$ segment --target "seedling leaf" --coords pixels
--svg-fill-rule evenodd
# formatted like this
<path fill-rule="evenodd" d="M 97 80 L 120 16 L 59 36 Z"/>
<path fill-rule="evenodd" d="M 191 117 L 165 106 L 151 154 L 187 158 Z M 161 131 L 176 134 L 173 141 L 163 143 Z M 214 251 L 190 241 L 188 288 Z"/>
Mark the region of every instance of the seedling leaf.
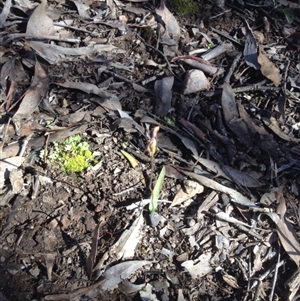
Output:
<path fill-rule="evenodd" d="M 157 210 L 159 196 L 163 185 L 164 179 L 166 172 L 166 170 L 165 165 L 160 172 L 159 176 L 157 180 L 154 188 L 152 192 L 151 201 L 149 205 L 149 211 L 152 212 Z"/>
<path fill-rule="evenodd" d="M 123 150 L 121 150 L 122 153 L 127 159 L 130 163 L 133 168 L 136 168 L 138 166 L 138 162 L 132 155 L 127 152 Z"/>

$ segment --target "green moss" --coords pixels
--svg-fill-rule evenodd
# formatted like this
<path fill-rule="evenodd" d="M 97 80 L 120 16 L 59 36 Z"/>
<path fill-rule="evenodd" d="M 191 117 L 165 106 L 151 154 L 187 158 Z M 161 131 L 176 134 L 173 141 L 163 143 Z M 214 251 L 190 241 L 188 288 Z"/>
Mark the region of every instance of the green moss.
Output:
<path fill-rule="evenodd" d="M 93 164 L 95 163 L 94 155 L 90 149 L 89 145 L 86 141 L 82 141 L 81 135 L 74 135 L 61 142 L 55 142 L 52 147 L 50 153 L 48 157 L 51 161 L 59 164 L 62 168 L 64 172 L 69 173 L 79 173 L 85 170 Z M 45 154 L 41 154 L 42 157 Z"/>
<path fill-rule="evenodd" d="M 171 2 L 171 6 L 175 13 L 181 16 L 197 13 L 199 10 L 199 8 L 198 3 L 192 0 L 174 0 Z"/>

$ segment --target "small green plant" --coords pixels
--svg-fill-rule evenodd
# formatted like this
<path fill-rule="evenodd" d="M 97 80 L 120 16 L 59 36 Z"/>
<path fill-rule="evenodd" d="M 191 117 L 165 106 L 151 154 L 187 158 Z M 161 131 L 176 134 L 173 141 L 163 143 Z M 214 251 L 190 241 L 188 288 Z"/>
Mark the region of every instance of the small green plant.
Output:
<path fill-rule="evenodd" d="M 196 1 L 192 0 L 173 0 L 171 4 L 171 6 L 175 13 L 179 15 L 180 16 L 188 15 L 197 13 L 199 11 L 199 7 Z"/>
<path fill-rule="evenodd" d="M 160 172 L 151 195 L 151 200 L 149 204 L 149 211 L 151 212 L 155 212 L 157 209 L 158 205 L 158 201 L 161 190 L 163 185 L 166 172 L 166 170 L 165 165 Z"/>
<path fill-rule="evenodd" d="M 167 116 L 163 116 L 162 119 L 170 125 L 173 126 L 175 126 L 175 119 Z"/>
<path fill-rule="evenodd" d="M 67 138 L 65 141 L 55 142 L 48 153 L 48 157 L 51 161 L 56 163 L 60 165 L 65 173 L 79 173 L 85 170 L 93 164 L 95 163 L 94 155 L 91 150 L 89 145 L 86 141 L 82 141 L 81 135 L 75 135 Z M 46 153 L 42 151 L 41 156 L 42 156 Z"/>

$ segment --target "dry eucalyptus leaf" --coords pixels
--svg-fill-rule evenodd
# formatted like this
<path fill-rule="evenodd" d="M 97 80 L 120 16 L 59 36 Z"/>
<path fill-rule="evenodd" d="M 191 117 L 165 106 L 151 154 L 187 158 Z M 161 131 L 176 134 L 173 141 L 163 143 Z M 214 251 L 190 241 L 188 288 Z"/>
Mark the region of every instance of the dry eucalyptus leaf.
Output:
<path fill-rule="evenodd" d="M 237 282 L 236 278 L 233 277 L 233 276 L 226 274 L 222 276 L 223 279 L 227 284 L 236 289 L 240 288 Z"/>
<path fill-rule="evenodd" d="M 240 193 L 237 191 L 233 189 L 220 184 L 217 182 L 204 176 L 198 175 L 194 173 L 185 171 L 184 170 L 180 170 L 182 173 L 189 177 L 194 179 L 204 186 L 208 187 L 214 190 L 228 194 L 231 198 L 233 202 L 246 206 L 250 208 L 254 208 L 259 211 L 264 211 L 262 208 L 258 207 L 251 201 L 245 197 Z"/>
<path fill-rule="evenodd" d="M 6 179 L 8 179 L 10 174 L 13 170 L 18 168 L 24 161 L 25 160 L 24 157 L 12 157 L 0 161 L 0 189 L 2 189 L 4 185 Z"/>
<path fill-rule="evenodd" d="M 10 10 L 12 2 L 11 0 L 6 0 L 5 3 L 4 7 L 2 9 L 0 16 L 0 28 L 4 27 L 7 16 L 8 17 Z"/>
<path fill-rule="evenodd" d="M 160 43 L 170 45 L 168 46 L 177 45 L 180 38 L 180 28 L 178 23 L 176 19 L 166 6 L 164 0 L 161 0 L 161 2 L 160 6 L 156 10 L 157 17 L 158 27 L 160 34 Z"/>
<path fill-rule="evenodd" d="M 158 116 L 162 116 L 167 114 L 171 108 L 172 95 L 172 91 L 171 90 L 173 86 L 174 81 L 174 77 L 173 76 L 169 76 L 156 81 L 154 86 L 156 99 L 156 103 L 155 114 Z"/>
<path fill-rule="evenodd" d="M 285 200 L 282 193 L 278 191 L 277 200 L 279 204 L 277 208 L 277 213 L 279 216 L 279 218 L 276 224 L 277 224 L 277 232 L 281 243 L 285 251 L 296 264 L 298 268 L 300 265 L 300 244 L 297 233 L 296 232 L 294 228 L 288 221 L 285 216 L 286 210 L 286 205 Z"/>
<path fill-rule="evenodd" d="M 231 181 L 233 181 L 241 185 L 248 187 L 261 187 L 263 184 L 256 179 L 250 175 L 239 170 L 238 170 L 226 165 L 220 164 L 216 162 L 202 158 L 194 156 L 195 159 L 209 170 Z"/>
<path fill-rule="evenodd" d="M 203 72 L 200 70 L 194 69 L 188 71 L 185 76 L 184 81 L 185 88 L 183 90 L 183 94 L 185 95 L 193 93 L 196 93 L 200 91 L 206 90 L 210 88 L 210 84 L 207 78 Z"/>
<path fill-rule="evenodd" d="M 200 255 L 198 259 L 193 261 L 194 260 L 188 260 L 182 263 L 181 266 L 185 268 L 190 274 L 193 279 L 200 277 L 200 278 L 210 273 L 213 269 L 210 264 L 210 260 L 212 256 L 212 252 L 208 252 L 208 253 Z"/>
<path fill-rule="evenodd" d="M 73 2 L 76 7 L 79 14 L 81 18 L 86 19 L 90 18 L 90 16 L 88 12 L 88 11 L 90 8 L 89 6 L 83 3 L 81 2 L 83 1 L 71 0 L 69 1 Z"/>
<path fill-rule="evenodd" d="M 200 194 L 204 191 L 204 187 L 202 185 L 195 181 L 189 180 L 185 180 L 183 185 L 184 187 L 179 190 L 175 196 L 169 208 L 180 204 L 194 197 L 195 195 Z"/>
<path fill-rule="evenodd" d="M 136 293 L 142 290 L 146 284 L 145 283 L 139 284 L 135 284 L 130 282 L 129 280 L 125 279 L 118 285 L 118 290 L 122 292 L 124 294 L 128 295 Z"/>
<path fill-rule="evenodd" d="M 227 125 L 230 129 L 238 138 L 241 143 L 249 148 L 253 144 L 249 133 L 246 124 L 242 118 L 240 118 L 239 112 L 237 106 L 234 92 L 232 88 L 228 83 L 224 83 L 223 86 L 222 95 L 221 100 L 224 118 Z"/>
<path fill-rule="evenodd" d="M 300 140 L 299 138 L 295 138 L 288 135 L 281 131 L 281 130 L 277 121 L 275 117 L 269 117 L 271 118 L 264 117 L 262 116 L 261 118 L 265 125 L 277 135 L 277 136 L 286 141 L 290 141 L 298 143 L 300 142 Z"/>
<path fill-rule="evenodd" d="M 36 51 L 39 55 L 51 64 L 53 64 L 67 60 L 72 60 L 72 56 L 85 56 L 89 55 L 93 53 L 99 53 L 108 51 L 112 51 L 118 48 L 108 44 L 98 44 L 90 46 L 74 48 L 67 48 L 52 44 L 47 44 L 42 42 L 36 41 L 30 41 L 30 47 Z"/>
<path fill-rule="evenodd" d="M 248 66 L 255 68 L 257 70 L 261 69 L 257 59 L 258 57 L 258 46 L 256 40 L 252 31 L 249 25 L 245 19 L 246 29 L 246 38 L 244 50 L 244 57 L 246 62 Z"/>
<path fill-rule="evenodd" d="M 38 5 L 30 17 L 28 21 L 27 26 L 26 33 L 32 35 L 36 37 L 44 35 L 53 35 L 54 33 L 54 29 L 53 20 L 46 14 L 46 10 L 47 0 L 42 0 L 41 4 Z M 27 42 L 30 44 L 31 42 L 32 41 Z"/>
<path fill-rule="evenodd" d="M 36 60 L 34 77 L 31 84 L 29 88 L 26 92 L 24 97 L 16 113 L 12 118 L 13 122 L 18 122 L 23 119 L 29 118 L 33 112 L 37 109 L 42 99 L 48 91 L 49 82 L 49 78 L 44 65 L 40 64 L 38 60 Z"/>
<path fill-rule="evenodd" d="M 141 230 L 143 226 L 144 218 L 142 212 L 138 217 L 133 223 L 131 227 L 123 232 L 119 239 L 102 257 L 98 262 L 93 271 L 98 271 L 102 269 L 106 260 L 111 256 L 114 260 L 118 260 L 122 258 L 126 259 L 134 256 L 135 249 L 143 234 Z"/>
<path fill-rule="evenodd" d="M 272 63 L 264 52 L 263 53 L 262 47 L 259 47 L 260 50 L 259 53 L 257 60 L 261 67 L 260 69 L 262 74 L 270 80 L 271 80 L 276 87 L 278 87 L 281 81 L 281 77 L 279 69 L 275 66 L 273 62 Z"/>
<path fill-rule="evenodd" d="M 109 268 L 103 273 L 104 281 L 100 284 L 100 289 L 106 291 L 114 288 L 125 279 L 126 279 L 133 273 L 145 265 L 154 263 L 152 261 L 140 260 L 142 261 L 135 260 L 137 261 L 132 261 L 122 262 L 116 265 Z"/>

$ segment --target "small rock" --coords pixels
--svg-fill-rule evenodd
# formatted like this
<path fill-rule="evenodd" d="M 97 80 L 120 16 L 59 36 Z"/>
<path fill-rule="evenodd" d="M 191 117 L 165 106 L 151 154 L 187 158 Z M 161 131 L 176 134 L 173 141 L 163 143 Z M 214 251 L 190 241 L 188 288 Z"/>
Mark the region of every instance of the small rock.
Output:
<path fill-rule="evenodd" d="M 188 71 L 185 76 L 184 82 L 185 86 L 183 93 L 185 95 L 193 93 L 196 93 L 200 91 L 206 90 L 210 88 L 210 84 L 207 78 L 203 72 L 200 70 L 195 69 Z"/>
<path fill-rule="evenodd" d="M 161 216 L 156 212 L 151 212 L 149 216 L 150 220 L 150 224 L 152 228 L 153 226 L 153 228 L 157 226 L 159 223 L 161 219 Z"/>

